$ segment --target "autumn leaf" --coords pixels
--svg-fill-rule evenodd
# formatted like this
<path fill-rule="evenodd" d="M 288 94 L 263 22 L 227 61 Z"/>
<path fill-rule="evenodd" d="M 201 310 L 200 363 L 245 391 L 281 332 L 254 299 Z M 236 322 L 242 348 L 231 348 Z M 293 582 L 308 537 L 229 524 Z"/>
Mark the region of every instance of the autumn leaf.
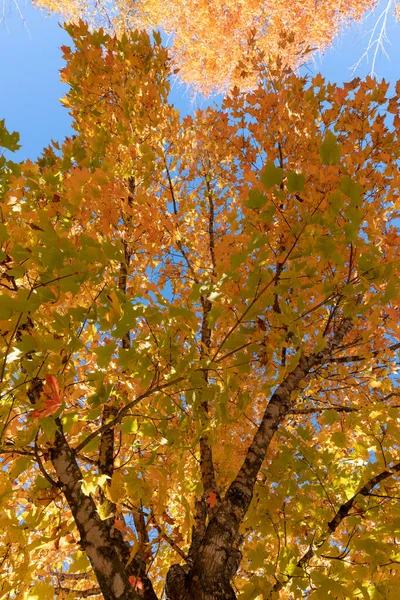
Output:
<path fill-rule="evenodd" d="M 207 503 L 212 510 L 217 504 L 218 502 L 217 494 L 216 496 L 215 492 L 210 492 L 207 497 L 206 499 Z"/>
<path fill-rule="evenodd" d="M 62 404 L 63 399 L 59 389 L 59 382 L 55 376 L 47 374 L 46 377 L 46 383 L 42 390 L 41 397 L 43 402 L 41 408 L 32 411 L 31 416 L 34 418 L 44 418 L 53 415 L 59 409 Z"/>
<path fill-rule="evenodd" d="M 341 153 L 340 146 L 337 141 L 336 136 L 330 131 L 328 131 L 325 136 L 324 140 L 320 148 L 320 154 L 324 165 L 334 165 L 338 162 Z"/>
<path fill-rule="evenodd" d="M 129 577 L 129 582 L 134 589 L 142 592 L 144 590 L 144 586 L 142 581 L 140 577 L 130 576 Z"/>
<path fill-rule="evenodd" d="M 294 0 L 289 6 L 281 0 L 272 1 L 266 6 L 256 0 L 241 2 L 222 0 L 193 1 L 169 0 L 167 11 L 164 3 L 157 0 L 142 0 L 136 3 L 134 12 L 130 0 L 112 0 L 109 7 L 112 20 L 102 6 L 81 0 L 36 0 L 36 5 L 48 11 L 54 11 L 68 21 L 78 22 L 83 18 L 100 27 L 122 33 L 145 27 L 150 31 L 161 29 L 172 39 L 171 49 L 174 69 L 186 83 L 192 84 L 203 92 L 222 91 L 237 86 L 242 89 L 252 89 L 258 78 L 263 76 L 263 57 L 267 56 L 272 64 L 282 63 L 291 68 L 298 66 L 308 54 L 328 47 L 340 31 L 350 21 L 358 21 L 375 7 L 375 0 L 354 0 L 344 3 L 337 0 L 317 3 L 313 0 Z M 158 34 L 155 34 L 154 41 L 158 44 Z"/>

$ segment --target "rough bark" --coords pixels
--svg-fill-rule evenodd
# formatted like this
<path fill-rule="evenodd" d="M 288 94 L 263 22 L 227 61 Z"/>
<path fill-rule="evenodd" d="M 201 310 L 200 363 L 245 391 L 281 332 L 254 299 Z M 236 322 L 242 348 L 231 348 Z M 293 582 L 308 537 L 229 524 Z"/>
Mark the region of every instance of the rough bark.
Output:
<path fill-rule="evenodd" d="M 83 478 L 75 457 L 65 438 L 61 429 L 61 423 L 57 422 L 58 428 L 53 446 L 50 451 L 51 460 L 57 475 L 61 489 L 69 505 L 79 532 L 81 544 L 90 561 L 105 600 L 140 600 L 138 593 L 134 590 L 129 581 L 129 575 L 123 561 L 116 548 L 115 540 L 110 539 L 108 526 L 100 518 L 93 499 L 82 492 L 81 482 Z"/>

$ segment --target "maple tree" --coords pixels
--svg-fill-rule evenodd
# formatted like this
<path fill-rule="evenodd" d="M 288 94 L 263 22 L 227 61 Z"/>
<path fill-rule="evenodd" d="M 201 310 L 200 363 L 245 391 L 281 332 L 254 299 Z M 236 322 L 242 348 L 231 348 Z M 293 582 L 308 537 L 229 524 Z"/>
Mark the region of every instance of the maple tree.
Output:
<path fill-rule="evenodd" d="M 340 87 L 326 83 L 320 74 L 310 81 L 281 68 L 263 73 L 259 87 L 247 94 L 234 89 L 219 108 L 208 108 L 182 120 L 168 100 L 169 64 L 159 36 L 136 32 L 116 38 L 82 24 L 67 26 L 75 47 L 63 47 L 66 65 L 61 75 L 71 88 L 63 101 L 73 117 L 75 134 L 60 145 L 53 142 L 37 161 L 13 162 L 8 152 L 1 155 L 0 429 L 0 598 L 30 599 L 102 597 L 108 600 L 200 600 L 274 598 L 396 598 L 399 584 L 400 481 L 398 376 L 399 324 L 399 83 L 392 97 L 385 82 L 355 80 Z M 0 145 L 9 152 L 18 148 L 18 134 L 8 132 L 0 122 Z"/>
<path fill-rule="evenodd" d="M 101 26 L 117 34 L 136 28 L 155 29 L 160 28 L 170 37 L 172 57 L 182 80 L 205 93 L 224 90 L 237 84 L 241 89 L 250 89 L 256 84 L 258 69 L 254 66 L 265 57 L 285 60 L 286 65 L 294 67 L 303 62 L 305 54 L 313 49 L 323 50 L 331 44 L 338 32 L 351 22 L 357 21 L 378 5 L 378 0 L 294 0 L 290 2 L 279 0 L 167 0 L 93 0 L 33 0 L 36 6 L 55 12 L 68 20 L 86 19 L 96 27 Z M 386 0 L 387 8 L 398 17 L 398 3 L 393 0 Z"/>

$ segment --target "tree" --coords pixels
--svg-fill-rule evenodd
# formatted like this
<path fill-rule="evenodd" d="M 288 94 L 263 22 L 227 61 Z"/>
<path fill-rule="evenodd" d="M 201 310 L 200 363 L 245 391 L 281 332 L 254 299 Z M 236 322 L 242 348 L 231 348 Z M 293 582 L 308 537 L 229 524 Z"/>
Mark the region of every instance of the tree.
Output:
<path fill-rule="evenodd" d="M 324 50 L 350 21 L 358 21 L 368 12 L 377 6 L 378 0 L 299 0 L 289 2 L 278 0 L 236 0 L 232 1 L 210 0 L 161 0 L 107 0 L 34 0 L 37 6 L 59 14 L 67 20 L 85 19 L 97 27 L 102 26 L 117 34 L 138 28 L 156 29 L 161 28 L 172 40 L 172 57 L 182 80 L 205 93 L 225 90 L 236 85 L 243 89 L 251 89 L 256 83 L 258 70 L 256 64 L 265 57 L 285 60 L 286 65 L 295 67 L 304 61 L 304 55 L 312 49 Z M 397 14 L 397 3 L 393 0 L 386 0 L 385 18 L 379 36 L 383 35 L 388 12 Z M 381 36 L 376 42 L 378 48 L 382 46 Z"/>
<path fill-rule="evenodd" d="M 68 27 L 75 48 L 63 47 L 66 64 L 61 76 L 71 87 L 64 101 L 74 120 L 75 135 L 45 149 L 39 161 L 16 164 L 5 153 L 1 159 L 1 409 L 0 532 L 1 598 L 29 599 L 102 597 L 108 600 L 201 600 L 273 598 L 396 598 L 399 582 L 399 413 L 397 368 L 399 335 L 399 84 L 393 97 L 388 98 L 388 84 L 367 78 L 336 87 L 318 75 L 310 81 L 285 70 L 270 71 L 256 90 L 246 95 L 235 88 L 220 109 L 209 108 L 183 120 L 168 100 L 168 60 L 159 38 L 136 32 L 115 38 L 82 24 Z M 0 141 L 4 149 L 16 150 L 19 136 L 9 133 L 1 122 Z"/>

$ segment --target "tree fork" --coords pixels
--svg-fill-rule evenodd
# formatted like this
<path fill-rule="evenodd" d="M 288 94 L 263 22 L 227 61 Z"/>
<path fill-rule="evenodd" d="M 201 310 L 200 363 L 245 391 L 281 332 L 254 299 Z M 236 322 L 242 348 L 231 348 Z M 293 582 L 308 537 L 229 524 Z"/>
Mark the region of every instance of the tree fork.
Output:
<path fill-rule="evenodd" d="M 222 501 L 211 518 L 193 565 L 190 587 L 192 595 L 200 600 L 212 600 L 211 590 L 214 590 L 214 599 L 236 598 L 229 582 L 234 575 L 241 561 L 233 547 L 241 522 L 246 514 L 251 501 L 256 480 L 267 450 L 275 432 L 293 406 L 292 394 L 308 376 L 312 368 L 321 365 L 339 346 L 351 328 L 351 318 L 345 318 L 339 325 L 330 342 L 324 350 L 309 356 L 301 356 L 297 367 L 290 372 L 272 395 L 258 429 L 248 449 L 244 462 Z"/>

